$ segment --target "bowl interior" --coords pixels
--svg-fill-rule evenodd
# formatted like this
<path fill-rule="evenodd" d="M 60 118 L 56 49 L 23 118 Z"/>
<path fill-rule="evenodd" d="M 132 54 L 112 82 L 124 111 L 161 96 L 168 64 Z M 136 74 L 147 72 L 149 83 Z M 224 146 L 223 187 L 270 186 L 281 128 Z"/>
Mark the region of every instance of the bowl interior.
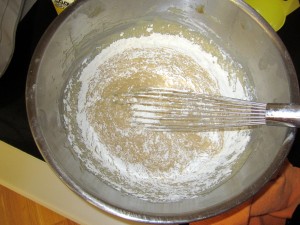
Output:
<path fill-rule="evenodd" d="M 95 47 L 103 46 L 103 40 L 117 30 L 120 31 L 138 23 L 161 19 L 177 22 L 203 31 L 216 43 L 222 47 L 249 71 L 249 77 L 256 91 L 257 100 L 263 102 L 295 102 L 298 98 L 298 93 L 296 75 L 286 50 L 272 29 L 246 5 L 240 1 L 174 1 L 168 0 L 164 1 L 130 0 L 123 1 L 113 0 L 109 1 L 87 0 L 77 2 L 58 17 L 49 28 L 41 40 L 32 60 L 27 85 L 27 105 L 30 124 L 37 144 L 46 161 L 70 188 L 85 199 L 100 208 L 122 217 L 139 221 L 154 222 L 177 222 L 197 220 L 218 214 L 241 203 L 259 190 L 276 172 L 287 154 L 295 134 L 295 130 L 281 127 L 261 127 L 256 130 L 248 147 L 251 152 L 242 168 L 230 179 L 219 187 L 208 193 L 195 198 L 174 202 L 159 203 L 149 202 L 123 193 L 112 188 L 96 176 L 88 171 L 72 150 L 72 146 L 68 140 L 61 115 L 62 95 L 66 84 L 70 78 L 70 71 L 78 70 L 86 56 L 93 57 Z"/>

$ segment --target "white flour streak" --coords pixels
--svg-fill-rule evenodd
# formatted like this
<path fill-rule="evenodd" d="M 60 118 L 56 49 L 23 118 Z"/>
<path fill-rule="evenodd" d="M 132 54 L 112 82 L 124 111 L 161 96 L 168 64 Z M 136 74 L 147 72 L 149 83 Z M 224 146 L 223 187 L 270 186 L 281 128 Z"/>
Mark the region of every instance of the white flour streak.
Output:
<path fill-rule="evenodd" d="M 71 104 L 72 81 L 67 87 L 66 99 L 64 100 L 66 109 L 65 121 L 69 131 L 69 139 L 78 155 L 90 171 L 99 176 L 114 188 L 147 200 L 160 202 L 167 201 L 178 201 L 185 198 L 192 198 L 211 190 L 229 178 L 233 173 L 232 168 L 245 150 L 250 139 L 250 130 L 241 130 L 221 132 L 208 132 L 193 134 L 177 134 L 167 133 L 153 134 L 141 129 L 123 128 L 114 125 L 118 123 L 114 121 L 105 122 L 98 121 L 89 114 L 89 110 L 93 109 L 98 101 L 102 104 L 106 100 L 103 96 L 105 88 L 118 79 L 129 79 L 141 71 L 145 71 L 162 79 L 161 84 L 169 86 L 185 86 L 190 89 L 200 90 L 204 86 L 224 96 L 242 98 L 246 99 L 249 93 L 245 93 L 245 89 L 236 77 L 229 79 L 229 74 L 217 62 L 218 58 L 203 50 L 201 46 L 185 38 L 174 35 L 165 35 L 157 33 L 153 33 L 148 36 L 136 38 L 121 39 L 113 43 L 105 49 L 83 68 L 78 81 L 80 88 L 76 102 Z M 183 60 L 199 65 L 208 74 L 208 78 L 192 78 L 185 76 L 185 69 L 177 65 L 173 59 Z M 122 73 L 107 72 L 121 70 L 112 62 L 122 56 L 125 69 L 122 67 Z M 131 65 L 131 61 L 138 60 L 144 60 L 139 69 Z M 100 112 L 111 121 L 115 112 Z M 152 83 L 151 75 L 144 77 L 140 75 L 139 79 L 146 83 L 148 78 Z M 119 111 L 120 125 L 127 119 Z M 83 143 L 83 147 L 77 143 L 76 132 L 83 137 L 78 141 Z M 205 84 L 205 80 L 212 81 L 212 86 Z M 153 27 L 151 25 L 146 31 L 152 32 Z M 165 59 L 159 59 L 163 54 L 167 55 Z M 73 117 L 74 126 L 68 117 Z M 167 64 L 167 59 L 174 63 Z M 112 103 L 107 103 L 108 110 Z M 121 139 L 120 143 L 114 142 Z M 112 139 L 105 139 L 104 136 Z"/>

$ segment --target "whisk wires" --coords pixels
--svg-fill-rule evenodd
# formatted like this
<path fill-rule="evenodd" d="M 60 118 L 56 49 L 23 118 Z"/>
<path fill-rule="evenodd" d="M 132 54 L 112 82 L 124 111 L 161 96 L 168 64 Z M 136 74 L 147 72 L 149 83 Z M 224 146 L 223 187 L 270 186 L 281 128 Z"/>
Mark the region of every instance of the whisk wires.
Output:
<path fill-rule="evenodd" d="M 236 127 L 243 127 L 266 124 L 265 114 L 266 108 L 266 104 L 219 96 L 212 96 L 189 91 L 172 89 L 158 88 L 152 88 L 150 89 L 137 91 L 125 94 L 123 97 L 128 105 L 130 104 L 132 111 L 132 124 L 135 126 L 144 126 L 145 128 L 160 131 L 199 131 L 215 129 L 220 129 Z"/>

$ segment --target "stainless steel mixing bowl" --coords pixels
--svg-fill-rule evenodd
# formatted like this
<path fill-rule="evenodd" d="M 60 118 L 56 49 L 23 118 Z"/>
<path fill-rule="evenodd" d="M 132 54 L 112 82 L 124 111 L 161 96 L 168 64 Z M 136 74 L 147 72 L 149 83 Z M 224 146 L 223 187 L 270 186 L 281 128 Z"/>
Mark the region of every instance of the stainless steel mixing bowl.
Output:
<path fill-rule="evenodd" d="M 295 135 L 295 129 L 274 127 L 267 127 L 259 128 L 259 135 L 250 143 L 251 153 L 242 168 L 228 181 L 205 195 L 176 202 L 155 203 L 136 198 L 116 190 L 107 185 L 83 167 L 79 159 L 69 151 L 72 147 L 66 136 L 61 114 L 61 96 L 66 83 L 69 78 L 67 71 L 81 63 L 84 56 L 88 54 L 91 46 L 102 45 L 95 40 L 100 40 L 102 36 L 112 31 L 116 27 L 120 29 L 141 20 L 150 20 L 154 18 L 163 18 L 186 24 L 192 24 L 194 28 L 204 29 L 211 35 L 211 39 L 226 50 L 243 64 L 251 75 L 251 79 L 255 87 L 258 100 L 264 102 L 298 102 L 299 98 L 298 84 L 294 68 L 288 53 L 281 41 L 271 27 L 248 6 L 240 0 L 225 1 L 221 0 L 135 0 L 83 0 L 75 3 L 59 16 L 50 26 L 40 41 L 33 56 L 28 75 L 26 98 L 29 122 L 36 142 L 43 156 L 49 165 L 67 186 L 84 199 L 101 209 L 124 218 L 145 222 L 162 223 L 188 222 L 202 219 L 216 215 L 238 205 L 252 196 L 266 184 L 279 169 L 289 150 Z"/>

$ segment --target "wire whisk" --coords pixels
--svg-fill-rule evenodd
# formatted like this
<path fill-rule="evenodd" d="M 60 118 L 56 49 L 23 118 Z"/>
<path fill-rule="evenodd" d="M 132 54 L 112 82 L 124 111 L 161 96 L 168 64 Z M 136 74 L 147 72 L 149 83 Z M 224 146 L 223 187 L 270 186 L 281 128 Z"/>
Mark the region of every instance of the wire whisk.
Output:
<path fill-rule="evenodd" d="M 214 96 L 202 94 L 186 90 L 182 90 L 162 88 L 148 88 L 150 89 L 140 90 L 124 94 L 122 97 L 122 102 L 129 104 L 132 111 L 131 123 L 135 126 L 142 126 L 148 129 L 159 131 L 176 131 L 193 132 L 210 130 L 215 129 L 231 129 L 235 127 L 248 127 L 264 125 L 272 125 L 292 127 L 300 127 L 300 107 L 298 104 L 280 103 L 261 103 L 220 96 Z"/>

